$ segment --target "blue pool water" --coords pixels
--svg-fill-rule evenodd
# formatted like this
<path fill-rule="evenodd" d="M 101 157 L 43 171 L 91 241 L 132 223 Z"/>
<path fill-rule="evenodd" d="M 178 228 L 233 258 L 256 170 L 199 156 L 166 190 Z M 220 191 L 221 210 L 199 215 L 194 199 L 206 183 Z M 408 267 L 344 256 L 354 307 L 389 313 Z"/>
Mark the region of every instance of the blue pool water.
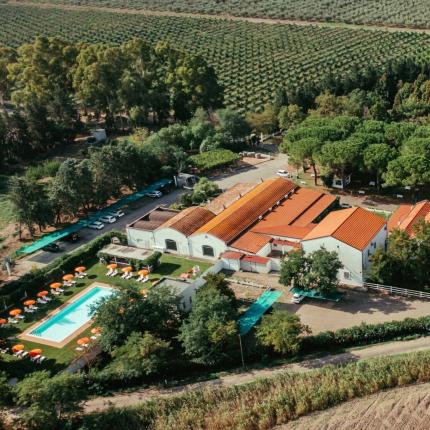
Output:
<path fill-rule="evenodd" d="M 91 320 L 91 313 L 90 308 L 102 298 L 112 295 L 114 291 L 112 288 L 106 287 L 96 286 L 83 295 L 77 300 L 70 304 L 29 333 L 30 335 L 51 341 L 57 342 L 61 342 L 86 323 Z"/>

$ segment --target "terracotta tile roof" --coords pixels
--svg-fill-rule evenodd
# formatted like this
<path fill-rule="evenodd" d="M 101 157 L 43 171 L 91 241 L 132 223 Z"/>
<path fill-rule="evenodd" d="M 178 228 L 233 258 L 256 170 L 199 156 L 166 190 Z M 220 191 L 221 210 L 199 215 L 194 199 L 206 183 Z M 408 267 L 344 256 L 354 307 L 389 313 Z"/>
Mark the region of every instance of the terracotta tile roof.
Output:
<path fill-rule="evenodd" d="M 204 207 L 217 215 L 223 211 L 232 204 L 250 191 L 258 185 L 257 183 L 238 183 L 214 199 Z"/>
<path fill-rule="evenodd" d="M 420 218 L 430 222 L 430 201 L 424 200 L 414 205 L 400 205 L 390 218 L 388 223 L 389 231 L 391 231 L 397 228 L 404 230 L 410 235 L 413 236 L 413 228 Z"/>
<path fill-rule="evenodd" d="M 245 262 L 260 264 L 262 264 L 266 265 L 270 260 L 269 258 L 253 255 L 245 255 L 241 260 Z"/>
<path fill-rule="evenodd" d="M 164 228 L 170 228 L 174 229 L 187 236 L 191 235 L 193 233 L 202 226 L 208 222 L 216 216 L 210 211 L 202 207 L 194 206 L 195 207 L 190 207 L 182 211 L 166 222 L 159 226 L 159 229 Z"/>
<path fill-rule="evenodd" d="M 298 249 L 301 247 L 300 242 L 296 242 L 285 240 L 278 240 L 276 239 L 271 242 L 275 245 L 282 246 L 289 246 Z"/>
<path fill-rule="evenodd" d="M 311 189 L 305 188 L 298 188 L 292 195 L 269 213 L 264 216 L 264 219 L 258 222 L 250 230 L 257 233 L 296 238 L 300 239 L 306 236 L 316 225 L 311 223 L 335 201 L 336 196 L 327 195 Z"/>
<path fill-rule="evenodd" d="M 232 242 L 230 246 L 237 249 L 252 253 L 256 253 L 264 246 L 271 241 L 271 237 L 266 235 L 255 233 L 251 231 L 248 231 L 233 242 Z"/>
<path fill-rule="evenodd" d="M 368 244 L 385 225 L 385 220 L 381 217 L 370 212 L 362 208 L 356 207 L 332 212 L 325 217 L 303 240 L 309 240 L 331 236 L 359 250 L 363 250 Z"/>
<path fill-rule="evenodd" d="M 219 257 L 232 260 L 239 260 L 245 255 L 243 254 L 238 252 L 230 251 L 226 251 Z"/>
<path fill-rule="evenodd" d="M 232 241 L 247 228 L 251 225 L 271 207 L 281 200 L 291 191 L 296 187 L 294 183 L 282 178 L 276 178 L 267 180 L 261 183 L 214 218 L 193 234 L 210 234 L 227 243 Z"/>

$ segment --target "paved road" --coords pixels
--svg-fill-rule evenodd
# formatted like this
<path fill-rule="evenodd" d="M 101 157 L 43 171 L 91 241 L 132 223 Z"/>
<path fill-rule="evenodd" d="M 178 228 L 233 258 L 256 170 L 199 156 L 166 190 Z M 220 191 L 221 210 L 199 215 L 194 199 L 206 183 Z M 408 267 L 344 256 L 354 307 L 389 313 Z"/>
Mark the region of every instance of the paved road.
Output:
<path fill-rule="evenodd" d="M 107 397 L 98 397 L 84 402 L 84 409 L 85 413 L 89 413 L 106 409 L 111 406 L 116 407 L 123 407 L 135 405 L 151 399 L 155 397 L 166 397 L 189 391 L 194 391 L 199 389 L 238 385 L 248 383 L 261 378 L 271 378 L 285 371 L 300 373 L 323 367 L 328 365 L 348 363 L 376 357 L 380 357 L 420 351 L 425 350 L 430 348 L 430 336 L 409 341 L 399 341 L 375 345 L 345 353 L 327 356 L 322 358 L 308 360 L 298 363 L 269 368 L 254 370 L 237 374 L 229 374 L 221 377 L 215 380 L 209 380 L 198 383 L 179 386 L 172 389 L 161 389 L 153 388 L 140 390 L 123 394 L 119 394 Z"/>
<path fill-rule="evenodd" d="M 31 268 L 32 264 L 42 265 L 47 264 L 56 258 L 79 247 L 90 241 L 99 235 L 111 230 L 125 230 L 125 226 L 159 205 L 164 205 L 168 206 L 177 201 L 186 190 L 178 189 L 170 193 L 165 195 L 158 199 L 142 199 L 142 205 L 138 208 L 129 212 L 115 223 L 107 225 L 101 231 L 84 228 L 79 233 L 80 239 L 77 243 L 59 242 L 62 252 L 54 253 L 39 251 L 19 262 L 24 273 Z M 256 166 L 236 171 L 232 173 L 227 173 L 217 177 L 210 177 L 223 189 L 227 189 L 239 182 L 255 182 L 276 176 L 276 171 L 281 168 L 285 168 L 287 164 L 287 157 L 281 153 L 278 157 L 260 164 Z"/>

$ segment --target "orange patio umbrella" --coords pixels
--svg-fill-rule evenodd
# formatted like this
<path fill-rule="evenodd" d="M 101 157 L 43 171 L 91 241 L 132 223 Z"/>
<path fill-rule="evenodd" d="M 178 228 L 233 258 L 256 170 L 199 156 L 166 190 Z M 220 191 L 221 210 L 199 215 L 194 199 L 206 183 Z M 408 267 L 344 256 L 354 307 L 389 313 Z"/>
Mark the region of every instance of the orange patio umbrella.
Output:
<path fill-rule="evenodd" d="M 144 295 L 148 293 L 148 289 L 141 289 L 140 292 L 143 296 Z"/>
<path fill-rule="evenodd" d="M 22 313 L 22 310 L 20 309 L 14 309 L 12 310 L 8 313 L 12 316 L 16 316 Z"/>
<path fill-rule="evenodd" d="M 63 285 L 59 282 L 53 282 L 55 283 L 51 283 L 50 286 L 51 289 L 56 289 L 61 287 Z"/>
<path fill-rule="evenodd" d="M 26 306 L 30 306 L 35 304 L 36 302 L 35 300 L 31 299 L 24 301 L 23 305 L 24 304 Z"/>
<path fill-rule="evenodd" d="M 138 270 L 138 275 L 143 276 L 145 276 L 149 274 L 149 271 L 147 269 L 143 269 L 139 271 Z"/>
<path fill-rule="evenodd" d="M 101 327 L 95 327 L 91 329 L 91 333 L 94 334 L 100 334 L 102 330 Z"/>
<path fill-rule="evenodd" d="M 36 348 L 38 349 L 34 349 L 30 351 L 29 352 L 30 357 L 35 357 L 33 356 L 41 355 L 42 353 L 42 349 Z"/>
<path fill-rule="evenodd" d="M 89 337 L 85 337 L 78 339 L 77 342 L 78 345 L 84 345 L 89 343 L 90 341 Z"/>
<path fill-rule="evenodd" d="M 85 272 L 86 268 L 87 267 L 81 266 L 75 268 L 75 272 L 76 272 L 80 273 Z"/>
<path fill-rule="evenodd" d="M 62 279 L 65 281 L 71 281 L 74 277 L 74 275 L 72 274 L 68 274 L 64 275 Z"/>
<path fill-rule="evenodd" d="M 119 266 L 115 263 L 110 263 L 112 264 L 108 264 L 106 267 L 109 269 L 115 269 Z"/>
<path fill-rule="evenodd" d="M 0 318 L 0 325 L 8 324 L 7 323 L 8 321 L 6 319 L 2 318 Z"/>
<path fill-rule="evenodd" d="M 49 294 L 48 291 L 44 290 L 42 291 L 40 291 L 37 295 L 37 297 L 43 297 Z"/>
<path fill-rule="evenodd" d="M 122 271 L 126 273 L 128 273 L 132 271 L 133 270 L 131 266 L 128 266 L 123 268 L 122 267 Z"/>
<path fill-rule="evenodd" d="M 13 348 L 11 348 L 13 352 L 20 351 L 20 350 L 24 350 L 25 348 L 26 347 L 22 344 L 18 344 L 13 346 L 11 347 Z"/>

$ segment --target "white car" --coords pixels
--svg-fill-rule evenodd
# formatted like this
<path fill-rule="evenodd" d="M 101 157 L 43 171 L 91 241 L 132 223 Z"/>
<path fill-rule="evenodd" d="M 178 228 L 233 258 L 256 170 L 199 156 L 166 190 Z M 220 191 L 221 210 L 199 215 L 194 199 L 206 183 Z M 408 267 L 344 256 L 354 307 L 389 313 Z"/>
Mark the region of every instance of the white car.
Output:
<path fill-rule="evenodd" d="M 124 216 L 125 215 L 124 211 L 120 210 L 115 210 L 117 211 L 113 211 L 108 214 L 108 215 L 112 216 L 116 218 L 120 218 Z"/>
<path fill-rule="evenodd" d="M 277 175 L 285 178 L 291 178 L 292 176 L 288 171 L 281 169 L 277 171 Z"/>
<path fill-rule="evenodd" d="M 105 216 L 100 217 L 99 221 L 103 223 L 111 223 L 109 224 L 116 222 L 116 218 L 113 216 L 109 215 L 105 215 Z"/>
<path fill-rule="evenodd" d="M 153 191 L 155 192 L 150 192 L 145 195 L 152 198 L 159 198 L 163 196 L 162 192 L 158 191 Z"/>
<path fill-rule="evenodd" d="M 291 302 L 295 304 L 300 304 L 304 299 L 305 297 L 306 296 L 295 293 L 292 298 L 291 301 Z"/>
<path fill-rule="evenodd" d="M 93 223 L 88 224 L 88 228 L 99 230 L 103 229 L 105 226 L 102 222 L 98 221 L 91 222 Z"/>

